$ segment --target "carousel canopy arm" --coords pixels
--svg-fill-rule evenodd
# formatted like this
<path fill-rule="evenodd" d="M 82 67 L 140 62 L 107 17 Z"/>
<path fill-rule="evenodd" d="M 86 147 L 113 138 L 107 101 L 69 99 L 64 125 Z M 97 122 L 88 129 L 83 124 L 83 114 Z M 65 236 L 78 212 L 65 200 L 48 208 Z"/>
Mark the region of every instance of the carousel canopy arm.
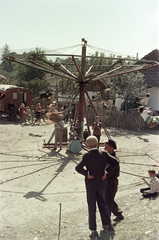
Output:
<path fill-rule="evenodd" d="M 33 68 L 46 72 L 52 74 L 62 77 L 64 77 L 68 79 L 74 80 L 74 78 L 70 76 L 69 77 L 66 75 L 54 70 L 43 66 L 32 61 L 26 61 L 18 60 L 13 57 L 6 57 L 3 59 L 7 59 L 5 60 L 16 62 L 23 65 Z"/>

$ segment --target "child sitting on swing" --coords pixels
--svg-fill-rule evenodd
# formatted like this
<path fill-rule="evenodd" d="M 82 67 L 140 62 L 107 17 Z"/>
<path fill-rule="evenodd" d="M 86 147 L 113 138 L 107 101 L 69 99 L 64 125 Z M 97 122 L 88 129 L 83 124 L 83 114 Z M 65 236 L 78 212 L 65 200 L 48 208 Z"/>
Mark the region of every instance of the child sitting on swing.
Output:
<path fill-rule="evenodd" d="M 150 93 L 145 93 L 144 91 L 145 97 L 138 97 L 139 101 L 140 102 L 136 102 L 140 105 L 138 106 L 145 106 L 146 107 L 148 105 L 150 97 Z"/>
<path fill-rule="evenodd" d="M 60 112 L 59 112 L 56 110 L 57 106 L 57 102 L 55 101 L 48 107 L 50 107 L 49 112 L 46 114 L 48 118 L 48 122 L 51 123 L 57 122 L 61 120 L 62 120 L 63 116 L 64 115 Z"/>
<path fill-rule="evenodd" d="M 141 116 L 148 126 L 150 128 L 152 128 L 158 125 L 159 123 L 159 116 L 154 116 L 152 115 L 153 113 L 149 108 L 142 106 L 140 107 L 138 108 L 140 109 L 138 109 Z"/>

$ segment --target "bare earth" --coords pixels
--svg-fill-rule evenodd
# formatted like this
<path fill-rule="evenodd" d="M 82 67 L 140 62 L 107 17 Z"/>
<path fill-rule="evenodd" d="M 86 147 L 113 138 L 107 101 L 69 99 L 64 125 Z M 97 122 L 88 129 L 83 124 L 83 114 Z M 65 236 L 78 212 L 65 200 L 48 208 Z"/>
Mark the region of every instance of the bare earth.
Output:
<path fill-rule="evenodd" d="M 8 122 L 4 119 L 0 119 L 0 154 L 1 158 L 0 175 L 0 239 L 5 240 L 54 240 L 58 239 L 65 240 L 85 240 L 89 239 L 88 219 L 86 198 L 84 181 L 84 177 L 75 171 L 75 166 L 81 159 L 85 151 L 83 150 L 78 154 L 72 154 L 64 148 L 60 151 L 52 151 L 43 147 L 43 140 L 48 140 L 53 129 L 53 125 L 38 125 L 34 126 L 28 125 L 20 125 Z M 96 239 L 115 240 L 159 240 L 159 197 L 151 200 L 143 199 L 139 191 L 141 187 L 146 187 L 146 185 L 141 179 L 142 176 L 148 177 L 147 170 L 155 164 L 159 165 L 159 130 L 152 130 L 145 132 L 134 132 L 116 129 L 108 129 L 111 136 L 117 143 L 118 149 L 117 153 L 120 159 L 121 172 L 119 180 L 119 188 L 116 196 L 116 200 L 123 212 L 125 219 L 117 223 L 112 220 L 115 229 L 115 233 L 106 233 L 102 229 L 99 213 L 97 210 L 97 221 L 99 237 Z M 102 141 L 107 139 L 102 131 Z M 60 217 L 60 205 L 61 207 L 61 226 L 59 225 Z M 155 168 L 158 172 L 159 168 Z"/>

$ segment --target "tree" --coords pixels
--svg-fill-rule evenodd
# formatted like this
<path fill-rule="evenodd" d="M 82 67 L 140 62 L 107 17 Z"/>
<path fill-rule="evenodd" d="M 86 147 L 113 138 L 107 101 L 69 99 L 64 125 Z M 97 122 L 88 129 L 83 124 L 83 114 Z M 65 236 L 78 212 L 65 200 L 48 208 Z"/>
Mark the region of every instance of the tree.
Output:
<path fill-rule="evenodd" d="M 135 102 L 138 95 L 138 94 L 144 90 L 146 86 L 144 82 L 144 78 L 143 77 L 144 75 L 139 72 L 135 73 L 132 73 L 126 74 L 119 76 L 117 76 L 112 79 L 111 90 L 115 99 L 116 97 L 121 98 L 124 100 L 124 107 L 122 104 L 122 109 L 120 110 L 126 111 L 130 108 L 133 108 Z M 133 106 L 131 106 L 132 104 Z"/>
<path fill-rule="evenodd" d="M 72 80 L 64 78 L 59 77 L 58 84 L 58 91 L 62 93 L 62 94 L 69 93 L 69 94 L 73 93 L 76 86 L 76 80 Z M 56 57 L 55 64 L 56 64 L 60 63 L 64 65 L 64 67 L 65 67 L 72 73 L 77 76 L 78 75 L 77 70 L 71 58 L 69 58 L 63 59 L 58 57 L 57 59 Z M 79 59 L 75 59 L 78 66 L 79 64 L 80 66 L 80 61 Z M 62 70 L 64 70 L 61 67 L 59 68 Z"/>
<path fill-rule="evenodd" d="M 3 46 L 1 61 L 2 59 L 2 62 L 0 66 L 0 68 L 3 73 L 6 72 L 8 73 L 12 71 L 13 70 L 11 66 L 7 60 L 3 58 L 10 56 L 9 55 L 10 53 L 10 49 L 8 44 L 5 44 L 4 48 Z"/>
<path fill-rule="evenodd" d="M 19 86 L 31 89 L 33 95 L 37 95 L 41 90 L 44 90 L 48 88 L 48 83 L 46 79 L 45 78 L 45 72 L 41 70 L 24 65 L 20 65 L 18 64 L 14 78 L 15 80 L 16 78 L 16 84 Z M 44 50 L 43 52 L 40 48 L 36 48 L 35 50 L 31 51 L 27 54 L 26 60 L 33 60 L 33 54 L 44 54 Z M 47 60 L 45 56 L 40 57 L 46 61 Z"/>

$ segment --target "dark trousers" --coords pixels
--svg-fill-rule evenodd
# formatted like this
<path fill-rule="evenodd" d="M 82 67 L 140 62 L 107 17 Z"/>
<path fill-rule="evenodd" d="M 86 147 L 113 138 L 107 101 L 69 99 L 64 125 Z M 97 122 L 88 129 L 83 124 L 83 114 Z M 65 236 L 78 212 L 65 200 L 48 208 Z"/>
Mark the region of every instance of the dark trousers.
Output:
<path fill-rule="evenodd" d="M 149 190 L 150 190 L 149 186 L 148 188 L 144 188 L 140 189 L 140 192 L 143 193 L 142 196 L 145 198 L 149 198 L 158 196 L 158 193 L 157 192 L 153 193 L 147 193 L 145 194 L 142 192 Z"/>
<path fill-rule="evenodd" d="M 111 212 L 116 216 L 121 216 L 122 212 L 119 208 L 117 204 L 114 200 L 117 190 L 118 184 L 118 179 L 116 178 L 112 179 L 108 179 L 107 181 L 105 197 L 106 201 L 107 202 L 110 213 L 111 216 Z"/>
<path fill-rule="evenodd" d="M 90 180 L 87 178 L 85 179 L 87 195 L 88 210 L 89 216 L 89 229 L 93 231 L 94 229 L 95 231 L 97 227 L 96 224 L 96 203 L 98 204 L 98 208 L 100 213 L 102 224 L 103 225 L 110 225 L 111 223 L 109 211 L 108 206 L 105 200 L 105 194 L 106 180 L 102 180 L 101 178 L 102 177 Z"/>
<path fill-rule="evenodd" d="M 98 135 L 93 135 L 97 137 L 98 141 L 98 147 L 99 149 L 100 137 L 99 135 Z"/>

